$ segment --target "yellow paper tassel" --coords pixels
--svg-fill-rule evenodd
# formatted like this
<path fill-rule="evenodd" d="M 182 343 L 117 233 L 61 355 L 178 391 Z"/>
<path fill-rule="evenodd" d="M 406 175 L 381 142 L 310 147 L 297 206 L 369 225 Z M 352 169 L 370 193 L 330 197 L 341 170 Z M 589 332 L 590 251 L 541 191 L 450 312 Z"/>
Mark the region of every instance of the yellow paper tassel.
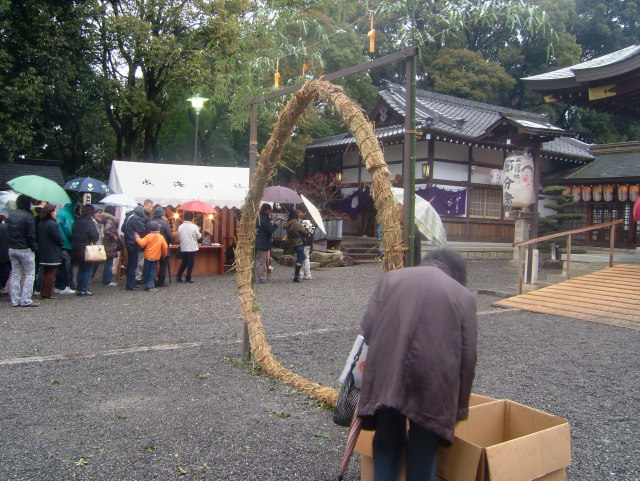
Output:
<path fill-rule="evenodd" d="M 372 10 L 370 13 L 370 30 L 367 35 L 369 38 L 369 52 L 374 54 L 375 50 L 375 39 L 374 18 L 374 13 Z"/>
<path fill-rule="evenodd" d="M 279 57 L 277 60 L 276 67 L 276 71 L 274 75 L 274 87 L 277 88 L 279 87 L 279 83 L 281 76 L 281 75 L 279 72 Z"/>

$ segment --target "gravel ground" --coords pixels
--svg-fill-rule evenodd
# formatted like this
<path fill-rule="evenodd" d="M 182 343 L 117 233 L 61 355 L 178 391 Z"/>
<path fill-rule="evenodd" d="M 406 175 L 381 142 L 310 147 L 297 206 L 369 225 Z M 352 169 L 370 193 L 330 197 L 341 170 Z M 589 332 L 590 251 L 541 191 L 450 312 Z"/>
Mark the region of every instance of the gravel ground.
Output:
<path fill-rule="evenodd" d="M 330 410 L 242 361 L 242 328 L 233 275 L 197 278 L 194 285 L 179 284 L 154 292 L 129 292 L 119 288 L 94 287 L 94 297 L 61 296 L 36 309 L 12 308 L 4 295 L 0 299 L 0 479 L 121 481 L 146 480 L 334 480 L 340 461 L 347 430 L 332 424 Z M 573 462 L 568 471 L 568 480 L 640 480 L 640 331 L 551 316 L 491 308 L 496 296 L 478 295 L 479 355 L 474 392 L 498 398 L 507 398 L 567 418 L 571 424 Z M 337 387 L 336 379 L 359 328 L 358 321 L 380 272 L 377 264 L 313 271 L 314 280 L 298 285 L 290 282 L 293 269 L 276 266 L 271 282 L 257 286 L 263 322 L 274 355 L 286 366 L 314 381 Z M 470 262 L 470 290 L 514 291 L 517 274 L 504 269 L 506 262 Z M 351 462 L 346 479 L 359 480 L 358 455 Z"/>

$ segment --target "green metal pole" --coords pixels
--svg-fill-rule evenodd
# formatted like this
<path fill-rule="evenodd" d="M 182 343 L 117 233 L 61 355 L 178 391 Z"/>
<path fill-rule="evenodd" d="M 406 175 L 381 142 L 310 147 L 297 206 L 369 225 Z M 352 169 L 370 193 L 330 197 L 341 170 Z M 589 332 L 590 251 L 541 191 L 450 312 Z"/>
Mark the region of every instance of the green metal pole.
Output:
<path fill-rule="evenodd" d="M 415 227 L 415 169 L 416 147 L 416 112 L 415 108 L 416 98 L 415 75 L 416 77 L 416 56 L 411 56 L 406 61 L 406 81 L 405 85 L 406 95 L 405 122 L 405 130 L 403 174 L 404 206 L 403 204 L 403 241 L 407 249 L 407 255 L 405 258 L 405 265 L 410 267 L 414 265 L 414 249 Z"/>

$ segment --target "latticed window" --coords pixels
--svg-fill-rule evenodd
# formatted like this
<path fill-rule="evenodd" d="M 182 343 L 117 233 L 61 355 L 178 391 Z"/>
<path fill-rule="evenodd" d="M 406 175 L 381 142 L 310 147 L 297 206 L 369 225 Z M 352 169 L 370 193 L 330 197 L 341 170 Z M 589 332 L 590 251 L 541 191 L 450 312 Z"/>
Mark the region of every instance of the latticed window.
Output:
<path fill-rule="evenodd" d="M 469 217 L 499 219 L 501 216 L 501 211 L 502 193 L 500 190 L 490 189 L 472 188 L 471 193 Z"/>

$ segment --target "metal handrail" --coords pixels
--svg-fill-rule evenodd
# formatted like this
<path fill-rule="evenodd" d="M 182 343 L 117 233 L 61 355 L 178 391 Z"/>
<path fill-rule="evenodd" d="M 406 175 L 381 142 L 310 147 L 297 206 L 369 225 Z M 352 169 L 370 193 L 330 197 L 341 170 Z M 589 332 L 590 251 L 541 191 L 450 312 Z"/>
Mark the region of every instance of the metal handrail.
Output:
<path fill-rule="evenodd" d="M 570 230 L 520 242 L 514 243 L 514 247 L 518 247 L 518 264 L 519 286 L 519 294 L 523 294 L 523 274 L 522 270 L 523 248 L 525 246 L 556 238 L 567 236 L 567 279 L 571 279 L 571 255 L 572 235 L 603 228 L 610 227 L 610 254 L 609 267 L 613 267 L 615 235 L 615 226 L 623 223 L 623 219 L 617 220 L 585 227 Z"/>

